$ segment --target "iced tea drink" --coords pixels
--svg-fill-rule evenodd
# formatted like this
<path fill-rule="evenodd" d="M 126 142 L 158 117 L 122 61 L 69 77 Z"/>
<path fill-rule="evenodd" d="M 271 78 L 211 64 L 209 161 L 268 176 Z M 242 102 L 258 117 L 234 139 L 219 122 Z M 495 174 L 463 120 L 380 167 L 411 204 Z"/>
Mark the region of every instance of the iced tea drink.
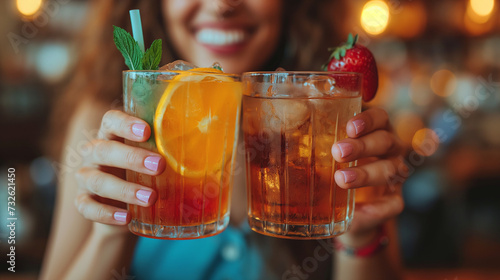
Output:
<path fill-rule="evenodd" d="M 249 224 L 254 231 L 271 236 L 287 238 L 310 239 L 331 237 L 345 232 L 351 223 L 354 207 L 354 190 L 346 190 L 337 186 L 334 179 L 335 170 L 355 165 L 355 163 L 336 163 L 331 153 L 331 147 L 336 141 L 346 138 L 346 125 L 349 119 L 361 111 L 361 75 L 353 73 L 311 72 L 257 72 L 243 74 L 242 81 L 244 89 L 242 127 L 245 141 Z"/>
<path fill-rule="evenodd" d="M 187 239 L 205 237 L 219 233 L 227 227 L 229 221 L 230 195 L 232 184 L 232 170 L 235 154 L 239 123 L 241 96 L 241 82 L 238 76 L 225 74 L 220 71 L 208 68 L 185 71 L 125 71 L 123 75 L 124 87 L 124 107 L 126 112 L 148 122 L 153 131 L 150 138 L 146 143 L 127 142 L 127 144 L 158 152 L 167 160 L 166 170 L 159 176 L 151 176 L 127 170 L 127 180 L 139 184 L 155 189 L 159 198 L 152 207 L 128 206 L 132 219 L 129 228 L 135 234 L 148 237 L 164 239 Z"/>

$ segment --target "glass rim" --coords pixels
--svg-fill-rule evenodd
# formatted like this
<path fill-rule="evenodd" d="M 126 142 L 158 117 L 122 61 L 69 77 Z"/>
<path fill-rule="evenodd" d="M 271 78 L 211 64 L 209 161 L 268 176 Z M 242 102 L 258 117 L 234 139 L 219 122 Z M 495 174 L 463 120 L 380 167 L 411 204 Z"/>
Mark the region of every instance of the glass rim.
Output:
<path fill-rule="evenodd" d="M 275 74 L 289 74 L 301 76 L 318 75 L 327 75 L 348 76 L 357 76 L 361 78 L 362 74 L 363 73 L 354 72 L 332 71 L 253 71 L 249 72 L 245 72 L 240 76 L 244 77 L 248 77 L 263 76 Z"/>
<path fill-rule="evenodd" d="M 122 72 L 123 76 L 125 74 L 133 73 L 144 74 L 150 73 L 161 74 L 179 74 L 187 72 L 189 72 L 185 70 L 162 70 L 158 69 L 160 70 L 123 70 Z M 229 77 L 236 78 L 240 79 L 243 75 L 222 72 L 224 73 L 216 73 L 205 71 L 188 71 L 190 72 L 188 73 L 203 74 L 208 74 L 218 76 L 224 76 Z"/>

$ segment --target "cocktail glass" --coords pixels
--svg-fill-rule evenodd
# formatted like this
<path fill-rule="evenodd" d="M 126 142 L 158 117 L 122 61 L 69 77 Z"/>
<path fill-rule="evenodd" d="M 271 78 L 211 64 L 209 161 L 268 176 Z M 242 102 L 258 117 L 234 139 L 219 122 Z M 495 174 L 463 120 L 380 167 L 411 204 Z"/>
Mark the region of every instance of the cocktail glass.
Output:
<path fill-rule="evenodd" d="M 156 203 L 151 207 L 127 205 L 132 218 L 129 228 L 135 234 L 148 237 L 163 239 L 188 239 L 206 237 L 219 233 L 227 227 L 230 213 L 230 195 L 232 184 L 232 172 L 238 133 L 241 98 L 241 86 L 240 77 L 206 69 L 201 71 L 194 69 L 187 71 L 123 71 L 124 112 L 147 121 L 152 130 L 151 136 L 147 142 L 141 143 L 127 141 L 127 144 L 160 153 L 166 158 L 166 170 L 160 176 L 151 176 L 127 170 L 127 180 L 156 190 L 158 197 Z"/>
<path fill-rule="evenodd" d="M 260 72 L 244 73 L 242 77 L 243 91 L 242 126 L 245 141 L 248 203 L 248 217 L 251 228 L 256 232 L 277 237 L 299 239 L 311 239 L 332 237 L 347 232 L 353 216 L 355 191 L 340 188 L 334 181 L 334 172 L 339 169 L 354 166 L 355 162 L 343 163 L 335 162 L 330 149 L 334 143 L 346 137 L 346 125 L 349 119 L 361 111 L 361 75 L 356 73 L 320 72 L 279 72 Z"/>

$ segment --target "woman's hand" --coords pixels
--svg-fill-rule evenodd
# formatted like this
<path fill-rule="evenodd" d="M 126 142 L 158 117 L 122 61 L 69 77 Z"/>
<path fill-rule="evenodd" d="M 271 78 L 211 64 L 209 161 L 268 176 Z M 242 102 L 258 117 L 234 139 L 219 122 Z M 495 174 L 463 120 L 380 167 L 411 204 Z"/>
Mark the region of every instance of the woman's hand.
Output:
<path fill-rule="evenodd" d="M 349 162 L 361 159 L 369 159 L 367 164 L 339 170 L 335 172 L 335 181 L 341 188 L 350 189 L 369 186 L 376 186 L 380 188 L 386 188 L 385 194 L 375 197 L 367 203 L 356 205 L 353 222 L 348 235 L 353 236 L 362 235 L 369 236 L 381 225 L 386 221 L 397 216 L 402 210 L 404 204 L 400 192 L 401 183 L 409 173 L 402 156 L 404 149 L 399 139 L 393 132 L 386 112 L 378 108 L 372 108 L 361 113 L 349 120 L 346 130 L 349 137 L 334 144 L 332 148 L 332 153 L 335 160 L 339 162 Z"/>
<path fill-rule="evenodd" d="M 84 160 L 84 166 L 76 172 L 76 179 L 78 183 L 79 194 L 74 201 L 78 210 L 85 218 L 97 222 L 112 225 L 127 225 L 131 219 L 130 215 L 126 209 L 125 203 L 143 206 L 151 206 L 156 200 L 157 195 L 153 189 L 137 184 L 125 181 L 125 169 L 131 170 L 148 175 L 158 175 L 162 173 L 165 167 L 165 161 L 159 154 L 139 148 L 126 145 L 121 141 L 125 139 L 137 142 L 146 142 L 152 132 L 147 123 L 140 119 L 131 116 L 123 112 L 115 110 L 110 110 L 103 117 L 97 139 L 89 142 L 85 148 L 88 152 Z"/>

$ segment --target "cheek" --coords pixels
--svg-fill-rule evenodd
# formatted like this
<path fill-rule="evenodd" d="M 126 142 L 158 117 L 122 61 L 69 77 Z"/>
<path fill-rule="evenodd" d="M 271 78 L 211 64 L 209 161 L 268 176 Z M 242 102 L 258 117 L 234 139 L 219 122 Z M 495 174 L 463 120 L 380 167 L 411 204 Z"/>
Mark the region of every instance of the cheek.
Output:
<path fill-rule="evenodd" d="M 253 0 L 255 1 L 250 1 L 248 6 L 254 15 L 262 24 L 262 35 L 266 37 L 261 39 L 267 39 L 270 43 L 279 40 L 280 34 L 282 28 L 283 8 L 283 2 L 279 0 Z"/>
<path fill-rule="evenodd" d="M 190 35 L 187 24 L 197 7 L 197 1 L 191 0 L 188 1 L 184 0 L 164 0 L 162 3 L 162 8 L 164 19 L 169 37 L 173 47 L 178 54 L 184 59 L 188 60 L 191 58 L 186 57 L 186 53 L 190 53 L 191 46 L 188 44 Z"/>

